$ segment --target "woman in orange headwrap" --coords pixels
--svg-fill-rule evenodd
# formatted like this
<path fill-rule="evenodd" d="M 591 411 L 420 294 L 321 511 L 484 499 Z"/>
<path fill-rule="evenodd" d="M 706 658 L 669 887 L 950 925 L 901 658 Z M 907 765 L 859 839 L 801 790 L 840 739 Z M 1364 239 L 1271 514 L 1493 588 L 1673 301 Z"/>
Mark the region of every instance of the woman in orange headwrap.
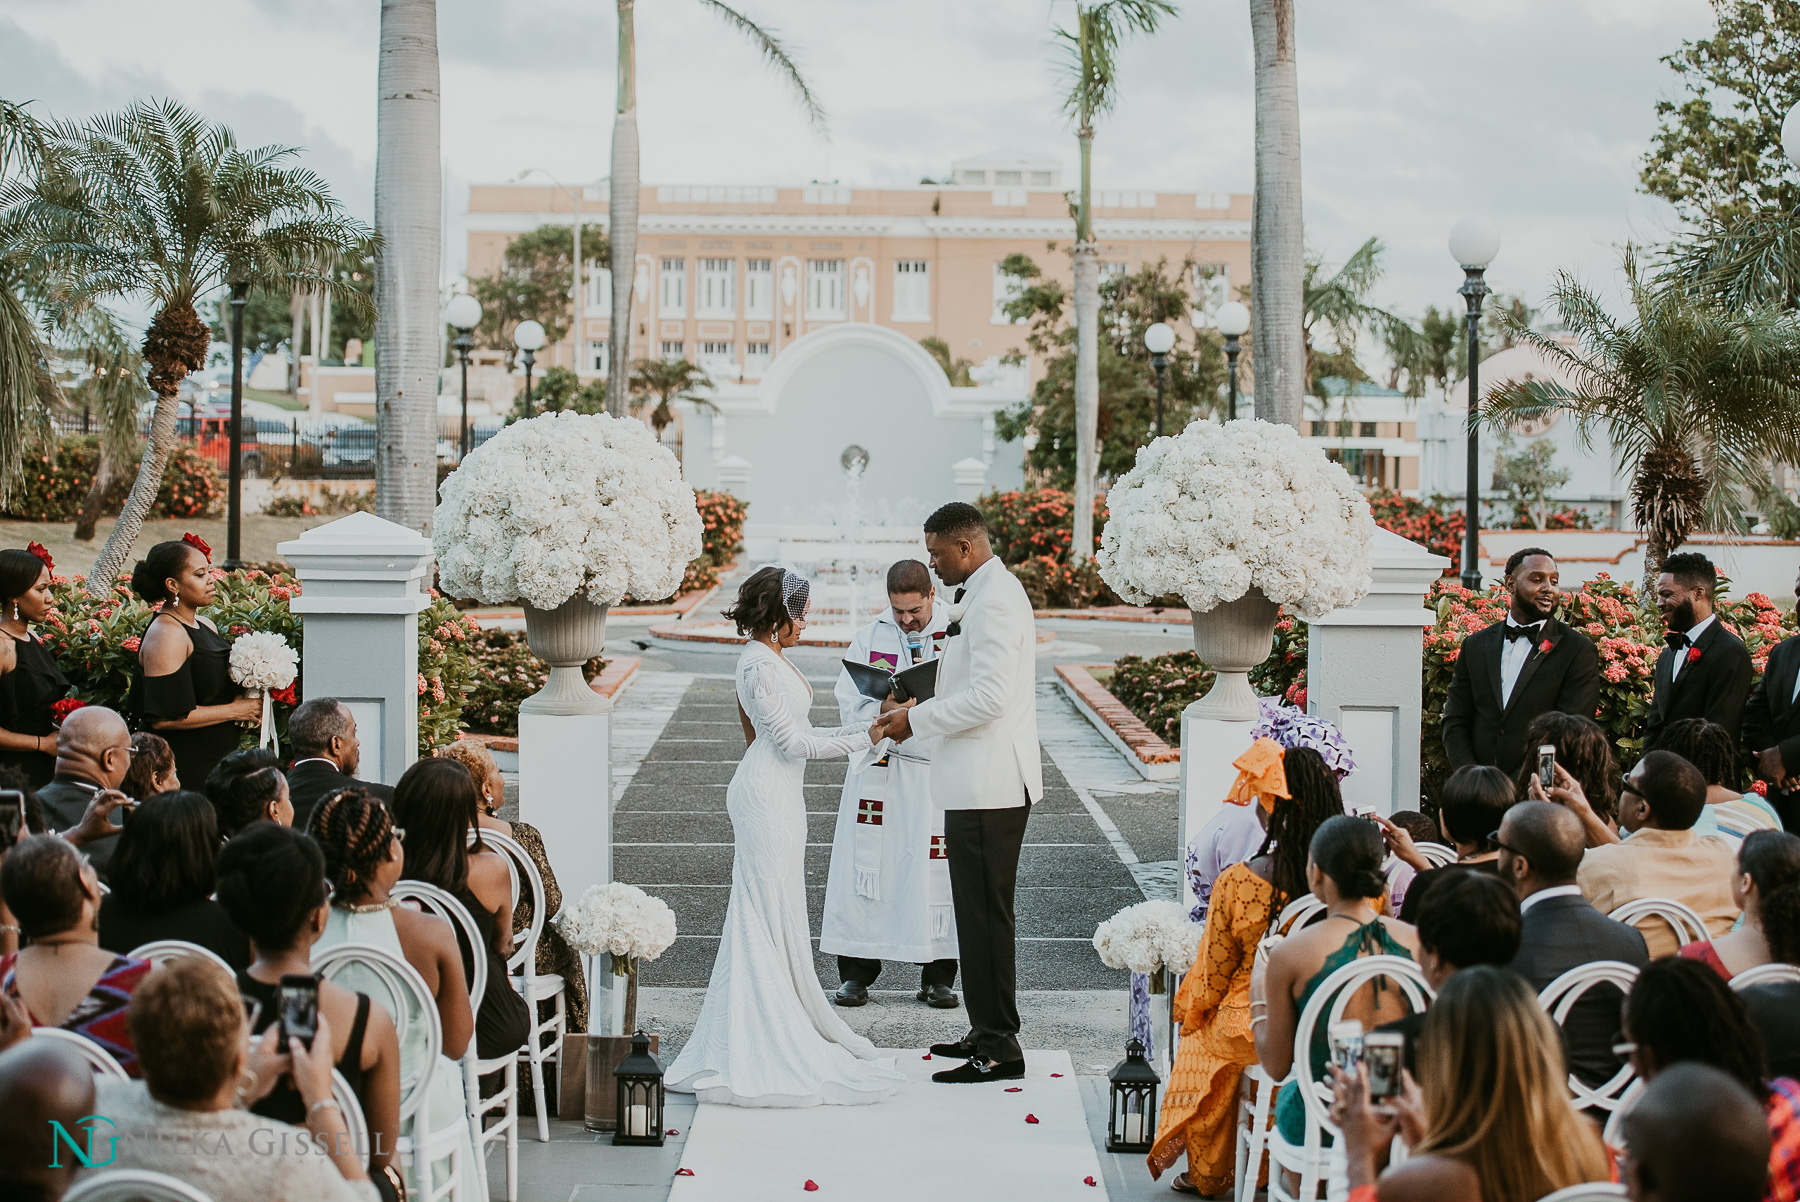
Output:
<path fill-rule="evenodd" d="M 1265 937 L 1273 917 L 1291 900 L 1306 893 L 1305 862 L 1312 834 L 1326 819 L 1343 811 L 1337 780 L 1317 751 L 1305 746 L 1283 750 L 1271 739 L 1261 738 L 1233 764 L 1241 771 L 1227 803 L 1264 805 L 1269 811 L 1268 834 L 1255 859 L 1228 867 L 1215 881 L 1199 953 L 1174 998 L 1173 1013 L 1183 1035 L 1163 1098 L 1156 1140 L 1147 1159 L 1152 1176 L 1159 1177 L 1186 1153 L 1189 1168 L 1172 1182 L 1175 1191 L 1212 1196 L 1229 1193 L 1235 1174 L 1234 1128 L 1242 1070 L 1258 1062 L 1252 1032 L 1250 982 L 1258 943 Z"/>

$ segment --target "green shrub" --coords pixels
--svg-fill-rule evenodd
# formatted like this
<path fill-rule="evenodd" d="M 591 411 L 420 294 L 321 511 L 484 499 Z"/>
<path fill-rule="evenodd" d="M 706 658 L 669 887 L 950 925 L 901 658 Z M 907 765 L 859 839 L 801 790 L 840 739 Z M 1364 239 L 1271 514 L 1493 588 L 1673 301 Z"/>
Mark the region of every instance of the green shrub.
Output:
<path fill-rule="evenodd" d="M 91 486 L 99 458 L 99 440 L 97 435 L 66 435 L 54 447 L 28 456 L 21 485 L 7 504 L 5 516 L 30 521 L 73 521 Z M 167 462 L 152 516 L 186 518 L 215 514 L 224 501 L 224 489 L 218 470 L 189 446 L 179 443 Z M 137 456 L 129 464 L 118 468 L 102 506 L 103 514 L 118 514 L 129 493 L 138 468 Z"/>
<path fill-rule="evenodd" d="M 484 630 L 476 635 L 469 646 L 476 663 L 476 672 L 463 715 L 469 731 L 515 737 L 518 732 L 518 709 L 521 702 L 544 687 L 550 671 L 549 665 L 531 652 L 524 631 Z M 584 677 L 591 682 L 604 668 L 607 660 L 596 656 L 584 666 Z"/>

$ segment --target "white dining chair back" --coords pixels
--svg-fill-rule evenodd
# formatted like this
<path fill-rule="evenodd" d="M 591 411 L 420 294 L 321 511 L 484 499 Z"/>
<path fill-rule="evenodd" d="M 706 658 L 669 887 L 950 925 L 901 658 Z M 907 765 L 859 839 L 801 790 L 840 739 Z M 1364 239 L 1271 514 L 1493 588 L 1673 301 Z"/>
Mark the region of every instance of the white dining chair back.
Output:
<path fill-rule="evenodd" d="M 1645 897 L 1627 902 L 1610 912 L 1607 917 L 1641 929 L 1646 922 L 1660 921 L 1670 927 L 1680 946 L 1711 939 L 1704 921 L 1692 908 L 1679 901 L 1667 898 Z"/>
<path fill-rule="evenodd" d="M 1754 986 L 1775 983 L 1800 982 L 1800 967 L 1790 964 L 1775 962 L 1752 967 L 1741 972 L 1732 977 L 1729 983 L 1733 990 L 1740 990 Z"/>
<path fill-rule="evenodd" d="M 211 1197 L 193 1186 L 177 1178 L 148 1170 L 119 1168 L 104 1170 L 84 1176 L 62 1195 L 63 1202 L 212 1202 Z"/>
<path fill-rule="evenodd" d="M 345 1120 L 352 1147 L 366 1160 L 372 1152 L 370 1129 L 360 1099 L 341 1072 L 334 1067 L 332 1074 L 332 1095 Z"/>
<path fill-rule="evenodd" d="M 472 968 L 467 983 L 472 1011 L 478 1011 L 488 985 L 488 963 L 485 941 L 479 926 L 466 907 L 454 896 L 437 886 L 419 880 L 401 880 L 389 890 L 390 898 L 426 913 L 442 918 L 451 923 L 463 945 L 469 949 Z"/>
<path fill-rule="evenodd" d="M 1555 979 L 1540 992 L 1538 1002 L 1557 1026 L 1563 1028 L 1573 1007 L 1591 989 L 1604 984 L 1618 988 L 1621 993 L 1628 994 L 1637 979 L 1639 969 L 1620 961 L 1594 961 L 1571 969 Z M 1568 1085 L 1578 1110 L 1595 1106 L 1608 1111 L 1616 1110 L 1624 1093 L 1636 1074 L 1628 1060 L 1605 1082 L 1598 1086 L 1589 1086 L 1572 1071 L 1568 1076 Z"/>
<path fill-rule="evenodd" d="M 210 960 L 235 979 L 235 970 L 218 954 L 200 945 L 177 939 L 166 939 L 144 943 L 127 954 L 131 959 L 146 960 L 160 967 L 171 960 L 184 956 L 196 955 Z"/>
<path fill-rule="evenodd" d="M 68 1048 L 81 1057 L 96 1074 L 121 1080 L 130 1080 L 129 1074 L 116 1058 L 97 1042 L 79 1033 L 58 1027 L 39 1026 L 33 1029 L 32 1039 L 48 1039 Z"/>
<path fill-rule="evenodd" d="M 1595 1182 L 1565 1187 L 1540 1198 L 1537 1202 L 1612 1202 L 1629 1196 L 1626 1187 L 1622 1184 L 1607 1182 Z"/>
<path fill-rule="evenodd" d="M 1454 849 L 1434 841 L 1415 842 L 1415 849 L 1433 868 L 1454 864 L 1458 857 Z"/>

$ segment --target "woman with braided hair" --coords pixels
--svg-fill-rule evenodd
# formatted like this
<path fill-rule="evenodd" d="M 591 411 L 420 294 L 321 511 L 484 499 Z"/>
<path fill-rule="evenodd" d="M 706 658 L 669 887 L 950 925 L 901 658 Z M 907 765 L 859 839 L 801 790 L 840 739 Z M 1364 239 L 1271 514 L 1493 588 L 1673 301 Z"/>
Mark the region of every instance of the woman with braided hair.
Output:
<path fill-rule="evenodd" d="M 1735 845 L 1755 830 L 1781 831 L 1783 823 L 1774 808 L 1759 796 L 1739 792 L 1736 787 L 1741 779 L 1737 741 L 1727 728 L 1699 717 L 1670 723 L 1657 741 L 1657 749 L 1673 752 L 1695 765 L 1707 782 L 1706 804 L 1693 830 L 1696 836 L 1716 835 Z"/>
<path fill-rule="evenodd" d="M 1240 1077 L 1257 1059 L 1251 1028 L 1250 984 L 1258 945 L 1285 904 L 1308 892 L 1306 873 L 1308 849 L 1319 826 L 1344 812 L 1337 779 L 1318 752 L 1307 746 L 1280 749 L 1271 739 L 1262 739 L 1233 765 L 1245 774 L 1232 795 L 1268 807 L 1268 831 L 1254 859 L 1226 867 L 1214 884 L 1199 954 L 1175 995 L 1173 1013 L 1183 1035 L 1164 1096 L 1157 1135 L 1146 1162 L 1156 1178 L 1187 1154 L 1188 1168 L 1171 1183 L 1176 1192 L 1207 1195 L 1228 1194 L 1235 1176 L 1234 1128 Z"/>
<path fill-rule="evenodd" d="M 313 946 L 314 955 L 342 944 L 372 945 L 406 960 L 421 976 L 433 997 L 442 1035 L 440 1060 L 431 1074 L 430 1095 L 423 1109 L 432 1132 L 456 1123 L 468 1134 L 461 1069 L 457 1063 L 469 1046 L 475 1027 L 458 939 L 446 920 L 398 905 L 389 892 L 402 877 L 405 861 L 402 829 L 394 825 L 389 809 L 362 788 L 350 787 L 331 794 L 312 808 L 306 830 L 324 853 L 326 878 L 332 886 L 331 907 L 324 932 Z M 427 1025 L 411 999 L 396 998 L 378 976 L 354 967 L 333 978 L 336 985 L 367 994 L 398 1019 L 400 1007 L 407 1007 L 406 1037 L 399 1048 L 403 1079 L 419 1073 L 426 1051 Z M 462 1149 L 465 1172 L 480 1165 L 469 1140 Z M 412 1161 L 406 1157 L 409 1195 L 420 1185 L 411 1179 Z M 402 1123 L 402 1135 L 411 1135 L 413 1119 Z"/>

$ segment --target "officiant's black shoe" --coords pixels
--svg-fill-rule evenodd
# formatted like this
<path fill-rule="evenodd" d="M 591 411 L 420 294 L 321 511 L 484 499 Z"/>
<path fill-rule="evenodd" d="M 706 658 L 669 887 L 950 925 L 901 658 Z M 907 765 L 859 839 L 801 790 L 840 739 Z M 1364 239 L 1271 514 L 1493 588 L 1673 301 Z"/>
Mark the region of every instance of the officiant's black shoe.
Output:
<path fill-rule="evenodd" d="M 933 1081 L 939 1083 L 975 1083 L 1019 1079 L 1025 1076 L 1026 1065 L 1023 1059 L 1011 1061 L 989 1061 L 978 1057 L 957 1068 L 939 1072 L 933 1074 Z"/>
<path fill-rule="evenodd" d="M 971 1036 L 952 1043 L 931 1044 L 929 1052 L 936 1057 L 968 1060 L 976 1054 L 976 1044 Z"/>
<path fill-rule="evenodd" d="M 857 1007 L 865 1005 L 868 1001 L 868 988 L 856 980 L 845 980 L 834 994 L 833 1000 L 836 1005 L 843 1007 Z"/>
<path fill-rule="evenodd" d="M 957 1008 L 959 1004 L 958 995 L 947 986 L 940 983 L 922 987 L 916 995 L 917 1000 L 933 1008 L 946 1009 Z"/>

